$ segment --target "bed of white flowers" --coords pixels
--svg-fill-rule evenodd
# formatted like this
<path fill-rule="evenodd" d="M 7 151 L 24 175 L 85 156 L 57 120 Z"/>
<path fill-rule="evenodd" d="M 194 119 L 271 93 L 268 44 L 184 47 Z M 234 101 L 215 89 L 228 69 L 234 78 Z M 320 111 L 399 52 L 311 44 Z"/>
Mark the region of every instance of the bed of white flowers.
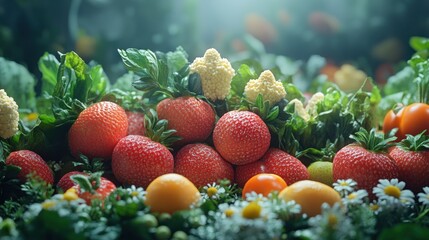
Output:
<path fill-rule="evenodd" d="M 333 185 L 334 189 L 340 193 L 343 202 L 333 205 L 323 204 L 321 214 L 311 217 L 301 214 L 301 207 L 293 201 L 286 202 L 274 193 L 266 197 L 252 192 L 242 199 L 237 188 L 225 182 L 209 184 L 201 189 L 201 202 L 190 210 L 182 211 L 171 214 L 153 214 L 144 204 L 145 190 L 140 187 L 117 188 L 104 203 L 95 201 L 90 207 L 73 193 L 57 194 L 42 202 L 32 204 L 22 215 L 23 221 L 15 223 L 12 219 L 0 219 L 0 239 L 26 239 L 31 236 L 33 240 L 52 237 L 62 239 L 122 239 L 133 237 L 148 239 L 375 239 L 405 239 L 423 239 L 429 233 L 429 186 L 415 196 L 411 191 L 406 189 L 405 183 L 396 179 L 382 179 L 373 190 L 376 198 L 370 201 L 367 191 L 357 188 L 357 183 L 350 179 L 337 181 Z"/>

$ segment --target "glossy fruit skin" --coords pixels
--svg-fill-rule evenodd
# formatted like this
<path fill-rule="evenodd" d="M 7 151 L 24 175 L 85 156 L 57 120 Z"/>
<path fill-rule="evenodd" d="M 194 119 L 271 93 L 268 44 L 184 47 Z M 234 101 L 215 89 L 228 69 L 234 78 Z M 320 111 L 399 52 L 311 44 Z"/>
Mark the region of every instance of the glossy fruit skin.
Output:
<path fill-rule="evenodd" d="M 200 143 L 189 144 L 181 148 L 177 153 L 175 157 L 174 172 L 182 175 L 189 179 L 198 188 L 202 187 L 222 179 L 228 179 L 232 182 L 234 179 L 234 170 L 232 164 L 226 161 L 210 146 Z"/>
<path fill-rule="evenodd" d="M 172 154 L 165 146 L 146 137 L 138 135 L 129 135 L 120 140 L 114 149 L 112 156 L 112 168 L 115 178 L 121 183 L 125 185 L 134 185 L 146 188 L 150 182 L 159 176 L 164 174 L 173 172 L 174 164 L 174 159 Z"/>
<path fill-rule="evenodd" d="M 140 135 L 144 136 L 145 132 L 144 120 L 145 120 L 144 114 L 140 112 L 136 112 L 126 111 L 127 118 L 128 120 L 128 124 L 127 135 Z"/>
<path fill-rule="evenodd" d="M 52 185 L 54 183 L 54 179 L 53 172 L 47 164 L 42 158 L 41 156 L 34 152 L 29 150 L 19 150 L 17 151 L 11 152 L 5 161 L 6 165 L 12 165 L 17 166 L 21 168 L 21 170 L 18 174 L 18 178 L 23 182 L 27 182 L 27 175 L 31 173 L 35 174 L 43 180 Z"/>
<path fill-rule="evenodd" d="M 389 149 L 389 156 L 395 161 L 399 171 L 399 180 L 404 181 L 406 184 L 405 188 L 412 190 L 416 194 L 423 191 L 422 190 L 423 187 L 429 186 L 429 151 L 412 151 L 404 150 L 396 146 Z"/>
<path fill-rule="evenodd" d="M 309 173 L 309 180 L 317 181 L 325 184 L 329 186 L 332 186 L 333 182 L 333 177 L 332 166 L 333 166 L 332 162 L 323 161 L 318 161 L 310 164 L 307 169 Z"/>
<path fill-rule="evenodd" d="M 304 214 L 304 213 L 311 217 L 315 216 L 321 213 L 321 207 L 323 203 L 328 203 L 331 207 L 336 203 L 341 203 L 341 197 L 338 192 L 331 187 L 322 183 L 316 181 L 306 180 L 302 180 L 290 185 L 284 189 L 279 193 L 279 198 L 283 198 L 285 201 L 289 201 L 293 200 L 301 206 L 301 213 Z"/>
<path fill-rule="evenodd" d="M 89 192 L 82 192 L 79 185 L 76 185 L 72 188 L 75 188 L 77 193 L 79 197 L 80 198 L 84 199 L 87 204 L 90 205 L 92 200 L 97 199 L 103 200 L 112 192 L 116 189 L 116 187 L 114 183 L 107 179 L 103 177 L 101 177 L 100 182 L 98 189 L 96 189 L 94 194 L 93 194 Z"/>
<path fill-rule="evenodd" d="M 395 128 L 397 128 L 398 129 L 395 135 L 397 138 L 396 142 L 397 141 L 401 141 L 400 140 L 405 138 L 405 136 L 399 127 L 402 118 L 403 108 L 396 113 L 392 110 L 388 111 L 386 115 L 385 116 L 383 123 L 383 131 L 386 135 L 388 133 Z"/>
<path fill-rule="evenodd" d="M 91 159 L 97 157 L 105 159 L 110 159 L 113 151 L 113 149 L 120 139 L 127 135 L 128 123 L 127 116 L 123 108 L 117 104 L 112 102 L 103 101 L 94 104 L 81 112 L 69 131 L 68 137 L 70 150 L 73 156 L 77 157 L 80 152 Z"/>
<path fill-rule="evenodd" d="M 284 151 L 277 148 L 270 148 L 259 161 L 258 161 L 244 165 L 237 166 L 235 170 L 235 182 L 239 185 L 237 186 L 243 187 L 248 180 L 255 175 L 262 173 L 270 173 L 275 174 L 279 176 L 289 185 L 297 181 L 309 179 L 309 174 L 307 169 L 303 163 L 296 158 Z"/>
<path fill-rule="evenodd" d="M 189 209 L 192 205 L 197 203 L 201 197 L 200 193 L 193 183 L 183 176 L 175 173 L 161 175 L 150 183 L 146 190 L 146 195 L 145 204 L 150 208 L 151 212 L 165 213 L 169 213 L 171 214 L 177 211 Z"/>
<path fill-rule="evenodd" d="M 246 194 L 249 193 L 254 192 L 258 194 L 261 194 L 266 197 L 272 192 L 276 191 L 279 192 L 286 188 L 287 186 L 286 182 L 279 176 L 275 174 L 262 173 L 254 176 L 249 179 L 245 184 L 242 190 L 242 198 L 244 199 L 246 198 Z"/>
<path fill-rule="evenodd" d="M 188 143 L 203 142 L 209 137 L 213 129 L 215 122 L 215 113 L 211 106 L 206 102 L 194 97 L 181 97 L 174 99 L 164 99 L 158 104 L 156 109 L 159 119 L 164 119 L 168 120 L 168 129 L 174 129 L 177 131 L 175 135 L 182 137 L 182 139 L 178 141 L 173 145 L 178 146 L 182 146 Z"/>
<path fill-rule="evenodd" d="M 270 145 L 271 136 L 268 128 L 261 118 L 253 112 L 247 111 L 230 111 L 223 115 L 217 122 L 213 132 L 213 140 L 215 148 L 227 162 L 237 165 L 242 165 L 257 161 L 259 159 L 266 153 Z"/>
<path fill-rule="evenodd" d="M 425 130 L 427 136 L 429 133 L 429 105 L 422 103 L 413 103 L 404 108 L 400 124 L 400 128 L 403 133 L 406 134 L 416 135 L 420 133 Z"/>
<path fill-rule="evenodd" d="M 72 179 L 70 177 L 74 175 L 80 174 L 84 175 L 88 175 L 86 173 L 78 171 L 74 171 L 67 173 L 61 177 L 57 184 L 57 188 L 62 190 L 64 192 L 76 185 Z"/>
<path fill-rule="evenodd" d="M 398 167 L 393 159 L 390 158 L 387 153 L 377 153 L 369 151 L 358 145 L 354 144 L 351 144 L 344 147 L 337 152 L 333 160 L 333 173 L 334 181 L 342 179 L 352 179 L 357 182 L 357 187 L 360 189 L 365 189 L 368 193 L 370 198 L 375 198 L 372 192 L 374 187 L 378 184 L 379 179 L 389 179 L 398 178 L 399 174 Z"/>
<path fill-rule="evenodd" d="M 426 130 L 426 134 L 429 134 L 429 105 L 424 103 L 413 103 L 399 110 L 396 114 L 391 110 L 387 113 L 384 119 L 383 126 L 383 131 L 386 133 L 394 128 L 398 128 L 398 131 L 396 135 L 398 137 L 397 142 L 405 138 L 406 134 L 416 135 Z"/>

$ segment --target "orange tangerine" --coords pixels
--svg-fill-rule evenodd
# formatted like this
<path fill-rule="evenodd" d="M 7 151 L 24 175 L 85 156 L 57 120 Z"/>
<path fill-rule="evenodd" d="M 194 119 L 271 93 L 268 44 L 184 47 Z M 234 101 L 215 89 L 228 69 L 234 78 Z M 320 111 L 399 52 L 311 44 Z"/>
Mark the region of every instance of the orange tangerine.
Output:
<path fill-rule="evenodd" d="M 198 202 L 200 198 L 200 194 L 198 190 L 192 182 L 185 177 L 181 175 L 173 173 L 169 173 L 160 176 L 153 180 L 149 185 L 146 190 L 146 197 L 145 204 L 150 208 L 152 212 L 167 213 L 171 214 L 177 211 L 183 210 L 190 209 L 190 207 Z"/>
<path fill-rule="evenodd" d="M 251 193 L 252 191 L 262 195 L 266 197 L 270 193 L 274 191 L 278 191 L 279 192 L 285 188 L 287 187 L 287 185 L 285 181 L 279 176 L 275 174 L 263 173 L 254 176 L 249 179 L 245 184 L 242 191 L 242 195 L 243 199 L 245 199 L 247 193 Z"/>
<path fill-rule="evenodd" d="M 339 203 L 341 202 L 341 198 L 338 192 L 331 187 L 325 184 L 316 181 L 308 180 L 301 180 L 290 185 L 280 192 L 279 197 L 284 199 L 285 201 L 289 201 L 293 200 L 301 206 L 301 213 L 306 214 L 310 217 L 316 216 L 321 213 L 321 208 L 322 204 L 326 202 L 331 206 L 338 202 Z"/>

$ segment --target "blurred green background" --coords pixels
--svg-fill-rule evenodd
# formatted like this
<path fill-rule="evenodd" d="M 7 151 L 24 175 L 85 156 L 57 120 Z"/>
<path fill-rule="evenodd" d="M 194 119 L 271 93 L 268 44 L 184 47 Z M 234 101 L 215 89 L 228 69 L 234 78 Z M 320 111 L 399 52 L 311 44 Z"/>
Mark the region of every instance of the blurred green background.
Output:
<path fill-rule="evenodd" d="M 325 58 L 330 65 L 339 66 L 345 63 L 352 63 L 381 83 L 394 72 L 395 66 L 408 59 L 412 53 L 408 43 L 411 36 L 429 36 L 429 1 L 413 0 L 308 0 L 304 1 L 292 0 L 268 0 L 264 1 L 248 0 L 219 0 L 215 1 L 203 0 L 158 1 L 142 0 L 14 0 L 0 0 L 0 56 L 26 66 L 33 75 L 38 76 L 37 62 L 44 52 L 54 53 L 59 52 L 75 51 L 87 61 L 94 60 L 102 65 L 112 81 L 124 73 L 125 69 L 117 52 L 117 48 L 127 48 L 131 47 L 163 51 L 171 51 L 180 45 L 187 51 L 191 59 L 202 55 L 207 48 L 216 47 L 224 57 L 237 58 L 261 46 L 259 42 L 263 44 L 265 52 L 285 56 L 294 60 L 306 60 L 312 55 L 316 54 Z"/>

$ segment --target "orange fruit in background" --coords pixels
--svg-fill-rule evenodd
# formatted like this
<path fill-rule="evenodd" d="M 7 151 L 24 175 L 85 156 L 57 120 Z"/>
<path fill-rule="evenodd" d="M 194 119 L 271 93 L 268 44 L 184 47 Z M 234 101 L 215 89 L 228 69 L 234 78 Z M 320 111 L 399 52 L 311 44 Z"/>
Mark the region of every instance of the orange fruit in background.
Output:
<path fill-rule="evenodd" d="M 193 183 L 185 177 L 181 175 L 173 173 L 168 173 L 170 174 L 165 174 L 158 177 L 150 183 L 146 190 L 146 197 L 145 204 L 150 208 L 152 212 L 165 213 L 169 213 L 171 214 L 177 211 L 190 209 L 190 207 L 198 202 L 201 196 L 200 193 Z"/>
<path fill-rule="evenodd" d="M 242 198 L 245 199 L 247 193 L 255 192 L 264 196 L 267 197 L 270 192 L 276 191 L 280 192 L 282 190 L 287 187 L 287 183 L 279 176 L 275 174 L 263 173 L 256 175 L 252 177 L 246 182 L 242 191 Z"/>
<path fill-rule="evenodd" d="M 304 213 L 311 217 L 321 214 L 321 208 L 322 204 L 326 202 L 331 206 L 338 202 L 339 203 L 341 202 L 341 198 L 338 192 L 331 187 L 325 184 L 318 182 L 310 180 L 304 180 L 293 183 L 280 192 L 279 197 L 284 199 L 285 201 L 289 201 L 293 200 L 301 206 L 301 213 L 304 214 Z"/>

